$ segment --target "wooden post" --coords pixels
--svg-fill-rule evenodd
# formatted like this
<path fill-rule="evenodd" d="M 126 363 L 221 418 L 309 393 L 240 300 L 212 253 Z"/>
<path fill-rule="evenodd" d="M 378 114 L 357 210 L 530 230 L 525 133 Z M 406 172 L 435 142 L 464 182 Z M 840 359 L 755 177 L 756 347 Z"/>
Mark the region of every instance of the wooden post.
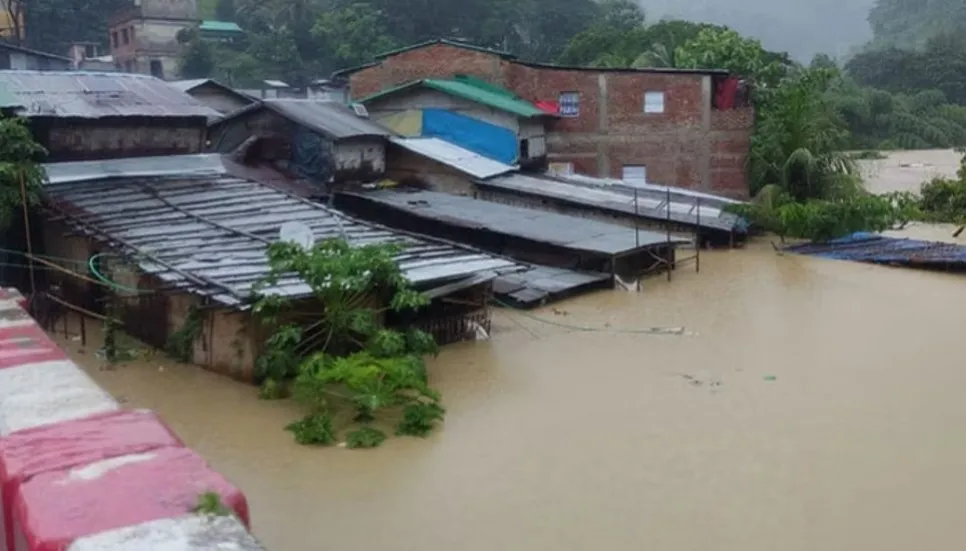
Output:
<path fill-rule="evenodd" d="M 700 210 L 701 206 L 701 198 L 697 197 L 697 209 L 695 231 L 695 238 L 696 256 L 695 261 L 696 269 L 696 273 L 700 273 L 700 252 L 701 248 L 700 243 L 700 232 L 701 214 Z"/>
<path fill-rule="evenodd" d="M 673 264 L 671 259 L 673 254 L 671 246 L 671 211 L 670 207 L 671 199 L 671 194 L 670 187 L 666 187 L 666 225 L 667 247 L 666 251 L 667 273 L 667 280 L 670 282 L 672 278 L 672 274 Z"/>
<path fill-rule="evenodd" d="M 29 218 L 29 213 L 25 177 L 24 171 L 20 169 L 19 176 L 19 180 L 22 203 L 22 207 L 24 219 L 24 227 L 26 244 L 28 256 L 28 268 L 32 293 L 36 295 L 36 281 L 33 256 L 31 228 Z"/>

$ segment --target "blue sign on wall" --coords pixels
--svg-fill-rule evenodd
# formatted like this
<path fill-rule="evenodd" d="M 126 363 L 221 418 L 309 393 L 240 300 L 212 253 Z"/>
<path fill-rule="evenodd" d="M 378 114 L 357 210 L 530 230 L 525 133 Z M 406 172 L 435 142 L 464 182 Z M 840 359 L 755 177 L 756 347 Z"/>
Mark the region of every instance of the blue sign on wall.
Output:
<path fill-rule="evenodd" d="M 423 113 L 423 121 L 422 136 L 427 137 L 436 137 L 483 156 L 508 164 L 516 164 L 518 155 L 518 143 L 516 134 L 509 129 L 457 113 L 441 109 L 425 109 Z"/>

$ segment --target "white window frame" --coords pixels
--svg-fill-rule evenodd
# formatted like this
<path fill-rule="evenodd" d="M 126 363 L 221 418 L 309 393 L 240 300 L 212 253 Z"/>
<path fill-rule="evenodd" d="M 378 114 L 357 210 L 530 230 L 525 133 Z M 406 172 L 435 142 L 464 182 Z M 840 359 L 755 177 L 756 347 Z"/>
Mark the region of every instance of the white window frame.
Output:
<path fill-rule="evenodd" d="M 578 118 L 580 115 L 581 96 L 579 92 L 573 91 L 563 91 L 559 93 L 558 100 L 558 107 L 559 115 L 564 118 Z M 563 109 L 565 97 L 571 97 L 575 98 L 574 104 L 576 105 L 576 111 L 573 113 L 565 113 Z"/>
<path fill-rule="evenodd" d="M 574 166 L 572 162 L 549 162 L 549 169 L 554 172 L 561 175 L 569 176 L 574 174 Z"/>
<path fill-rule="evenodd" d="M 666 95 L 664 91 L 652 90 L 644 92 L 643 103 L 643 112 L 646 114 L 661 114 L 665 112 Z"/>

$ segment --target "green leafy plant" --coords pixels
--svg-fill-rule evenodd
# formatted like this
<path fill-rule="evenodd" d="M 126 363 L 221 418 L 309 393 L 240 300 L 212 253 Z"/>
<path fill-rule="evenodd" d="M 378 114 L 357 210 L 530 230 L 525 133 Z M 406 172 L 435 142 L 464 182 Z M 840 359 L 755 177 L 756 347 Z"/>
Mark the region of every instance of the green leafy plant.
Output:
<path fill-rule="evenodd" d="M 333 444 L 337 441 L 337 436 L 333 426 L 333 421 L 331 416 L 326 412 L 317 412 L 306 416 L 299 420 L 289 424 L 286 429 L 294 434 L 297 443 L 305 445 L 316 445 L 325 446 Z"/>
<path fill-rule="evenodd" d="M 232 514 L 231 509 L 224 505 L 220 496 L 217 492 L 210 491 L 199 494 L 197 503 L 192 510 L 193 513 L 206 516 L 228 516 Z"/>
<path fill-rule="evenodd" d="M 290 378 L 294 398 L 309 410 L 305 418 L 288 426 L 299 443 L 328 446 L 336 441 L 339 432 L 354 425 L 363 427 L 349 433 L 348 447 L 369 447 L 379 445 L 385 438 L 369 423 L 396 422 L 398 435 L 426 436 L 444 416 L 439 394 L 429 386 L 424 356 L 437 353 L 437 345 L 431 335 L 414 329 L 398 330 L 382 326 L 382 316 L 389 311 L 401 312 L 419 309 L 429 301 L 413 288 L 401 272 L 394 258 L 402 250 L 391 243 L 353 247 L 343 240 L 327 240 L 308 250 L 289 243 L 274 244 L 269 251 L 270 274 L 257 286 L 260 294 L 253 311 L 274 330 L 258 360 L 259 372 L 271 386 Z M 321 306 L 306 313 L 305 300 L 297 304 L 266 292 L 282 278 L 296 275 L 312 288 L 312 303 Z"/>
<path fill-rule="evenodd" d="M 24 119 L 0 116 L 0 229 L 8 228 L 15 216 L 22 212 L 24 197 L 29 207 L 39 204 L 43 184 L 46 180 L 46 175 L 40 163 L 47 154 L 46 150 L 35 141 Z"/>
<path fill-rule="evenodd" d="M 348 448 L 352 449 L 363 448 L 361 449 L 378 447 L 387 439 L 386 434 L 379 430 L 371 427 L 364 427 L 350 432 L 346 436 L 346 444 Z"/>
<path fill-rule="evenodd" d="M 755 201 L 749 204 L 730 206 L 729 210 L 743 216 L 753 225 L 776 234 L 783 240 L 787 237 L 822 242 L 862 231 L 882 231 L 903 223 L 903 214 L 892 198 L 863 193 L 848 197 L 830 200 L 824 199 L 811 199 L 804 201 L 796 201 L 788 195 L 781 195 L 769 201 Z"/>
<path fill-rule="evenodd" d="M 165 350 L 172 358 L 185 363 L 192 362 L 194 350 L 194 345 L 201 333 L 202 328 L 203 318 L 201 311 L 196 306 L 192 305 L 188 310 L 186 317 L 181 327 L 170 335 L 166 344 Z"/>

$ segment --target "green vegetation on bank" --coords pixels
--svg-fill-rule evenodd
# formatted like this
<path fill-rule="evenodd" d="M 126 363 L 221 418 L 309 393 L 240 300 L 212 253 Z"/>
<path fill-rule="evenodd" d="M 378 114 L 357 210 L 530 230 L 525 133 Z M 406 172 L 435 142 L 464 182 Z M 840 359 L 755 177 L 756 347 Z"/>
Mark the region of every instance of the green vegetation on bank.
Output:
<path fill-rule="evenodd" d="M 388 313 L 418 310 L 427 304 L 427 299 L 412 288 L 393 258 L 401 251 L 395 245 L 367 245 L 355 247 L 343 240 L 327 240 L 308 250 L 290 243 L 276 243 L 269 250 L 270 275 L 258 285 L 262 293 L 253 311 L 271 332 L 264 351 L 256 363 L 257 375 L 263 380 L 262 397 L 279 399 L 290 393 L 306 410 L 306 416 L 288 427 L 299 443 L 310 445 L 331 445 L 344 438 L 348 448 L 367 448 L 379 446 L 387 437 L 385 430 L 391 430 L 398 436 L 427 436 L 444 416 L 439 394 L 429 386 L 424 357 L 438 351 L 432 335 L 415 329 L 391 329 L 384 324 Z M 271 289 L 282 279 L 297 276 L 312 288 L 312 299 L 295 301 L 272 294 Z"/>

